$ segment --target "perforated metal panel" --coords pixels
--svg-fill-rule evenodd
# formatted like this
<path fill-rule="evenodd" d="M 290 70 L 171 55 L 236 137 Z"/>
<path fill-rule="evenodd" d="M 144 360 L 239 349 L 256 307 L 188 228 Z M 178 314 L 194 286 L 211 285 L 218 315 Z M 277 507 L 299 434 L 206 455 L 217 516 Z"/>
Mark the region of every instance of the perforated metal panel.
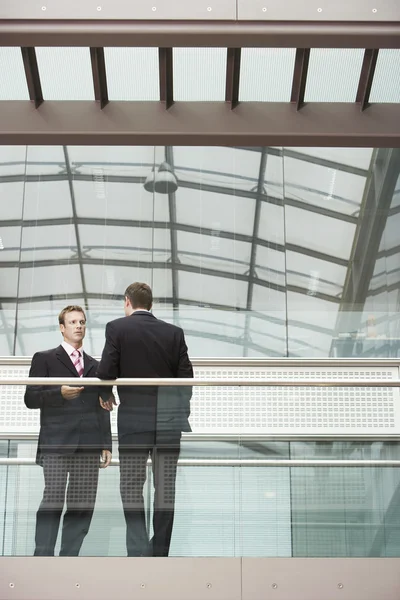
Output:
<path fill-rule="evenodd" d="M 307 387 L 268 387 L 248 386 L 196 387 L 193 391 L 190 422 L 195 433 L 261 433 L 272 432 L 283 433 L 326 434 L 343 433 L 370 434 L 375 432 L 395 434 L 400 433 L 399 398 L 399 388 L 365 388 L 356 386 L 345 388 Z M 246 379 L 255 380 L 269 378 L 285 380 L 306 378 L 319 380 L 336 379 L 346 379 L 356 384 L 358 379 L 376 379 L 389 380 L 398 377 L 398 367 L 317 368 L 313 369 L 238 367 L 196 367 L 194 376 L 199 379 Z M 39 427 L 39 411 L 26 409 L 23 400 L 24 386 L 2 386 L 0 390 L 0 433 L 15 432 L 37 432 Z M 10 377 L 27 376 L 29 369 L 26 365 L 0 365 L 0 377 Z M 116 432 L 116 409 L 112 414 L 112 429 Z"/>

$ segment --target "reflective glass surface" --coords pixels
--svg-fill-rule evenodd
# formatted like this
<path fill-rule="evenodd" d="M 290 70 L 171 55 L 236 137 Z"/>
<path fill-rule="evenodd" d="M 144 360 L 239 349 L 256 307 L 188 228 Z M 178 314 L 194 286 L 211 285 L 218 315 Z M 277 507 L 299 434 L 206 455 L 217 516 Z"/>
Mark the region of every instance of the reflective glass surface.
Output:
<path fill-rule="evenodd" d="M 191 356 L 309 357 L 346 356 L 398 357 L 398 225 L 400 156 L 398 149 L 167 147 L 1 147 L 0 152 L 0 249 L 0 344 L 2 355 L 32 355 L 39 347 L 53 346 L 58 313 L 67 303 L 81 303 L 88 313 L 90 335 L 87 339 L 87 350 L 94 355 L 101 353 L 105 322 L 122 315 L 122 301 L 125 288 L 135 280 L 149 282 L 155 296 L 154 315 L 184 327 Z"/>

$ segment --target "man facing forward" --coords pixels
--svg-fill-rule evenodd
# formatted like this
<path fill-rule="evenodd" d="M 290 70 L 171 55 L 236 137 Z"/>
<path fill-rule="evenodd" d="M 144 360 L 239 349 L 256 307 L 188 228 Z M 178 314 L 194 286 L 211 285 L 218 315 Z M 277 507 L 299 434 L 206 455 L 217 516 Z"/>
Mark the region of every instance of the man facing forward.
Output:
<path fill-rule="evenodd" d="M 79 378 L 94 377 L 98 362 L 83 351 L 82 344 L 86 330 L 86 316 L 81 306 L 66 306 L 59 315 L 59 325 L 64 341 L 56 348 L 36 353 L 32 359 L 29 377 L 77 377 L 77 386 L 27 386 L 24 399 L 26 406 L 32 409 L 40 409 L 40 430 L 36 462 L 43 467 L 45 486 L 42 502 L 37 512 L 34 555 L 53 556 L 67 488 L 67 508 L 63 521 L 60 556 L 77 556 L 90 525 L 94 509 L 98 482 L 99 466 L 105 468 L 110 464 L 112 443 L 109 412 L 99 406 L 99 394 L 109 397 L 111 393 L 103 388 L 90 386 L 85 388 Z"/>

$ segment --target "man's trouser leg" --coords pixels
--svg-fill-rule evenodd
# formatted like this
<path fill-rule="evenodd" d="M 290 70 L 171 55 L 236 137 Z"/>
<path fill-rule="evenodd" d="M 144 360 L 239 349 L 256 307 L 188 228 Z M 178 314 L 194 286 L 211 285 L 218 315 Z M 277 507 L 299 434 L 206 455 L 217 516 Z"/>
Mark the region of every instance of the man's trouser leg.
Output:
<path fill-rule="evenodd" d="M 56 542 L 60 520 L 63 508 L 68 474 L 68 457 L 63 455 L 48 454 L 43 457 L 43 470 L 45 486 L 43 497 L 36 516 L 35 550 L 34 556 L 54 556 L 54 550 Z"/>
<path fill-rule="evenodd" d="M 97 492 L 100 460 L 99 454 L 87 453 L 79 451 L 69 457 L 69 478 L 67 492 L 67 509 L 63 521 L 60 556 L 78 556 L 84 539 L 88 532 L 93 514 Z"/>
<path fill-rule="evenodd" d="M 152 451 L 153 480 L 155 489 L 154 502 L 153 527 L 154 533 L 152 541 L 153 556 L 168 556 L 171 539 L 174 517 L 175 489 L 177 469 L 177 465 L 180 449 L 180 433 L 172 433 L 163 434 L 157 433 L 156 444 Z"/>
<path fill-rule="evenodd" d="M 120 490 L 126 524 L 126 538 L 127 552 L 128 556 L 149 556 L 149 541 L 146 526 L 144 506 L 143 489 L 144 483 L 146 479 L 147 463 L 149 452 L 149 448 L 137 446 L 122 449 L 120 446 Z"/>

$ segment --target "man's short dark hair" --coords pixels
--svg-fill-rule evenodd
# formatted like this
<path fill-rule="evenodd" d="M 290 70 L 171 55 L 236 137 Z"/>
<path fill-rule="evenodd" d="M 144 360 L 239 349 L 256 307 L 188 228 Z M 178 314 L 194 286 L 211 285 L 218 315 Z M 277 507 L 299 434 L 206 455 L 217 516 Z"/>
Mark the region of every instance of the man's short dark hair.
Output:
<path fill-rule="evenodd" d="M 58 316 L 59 324 L 65 324 L 65 317 L 68 313 L 76 311 L 76 312 L 80 312 L 84 315 L 85 323 L 86 321 L 86 316 L 84 311 L 83 308 L 77 305 L 69 305 L 62 310 Z"/>
<path fill-rule="evenodd" d="M 144 308 L 142 309 L 150 310 L 152 306 L 153 301 L 152 290 L 148 284 L 139 282 L 135 282 L 128 286 L 125 292 L 125 296 L 130 302 L 133 309 Z"/>

